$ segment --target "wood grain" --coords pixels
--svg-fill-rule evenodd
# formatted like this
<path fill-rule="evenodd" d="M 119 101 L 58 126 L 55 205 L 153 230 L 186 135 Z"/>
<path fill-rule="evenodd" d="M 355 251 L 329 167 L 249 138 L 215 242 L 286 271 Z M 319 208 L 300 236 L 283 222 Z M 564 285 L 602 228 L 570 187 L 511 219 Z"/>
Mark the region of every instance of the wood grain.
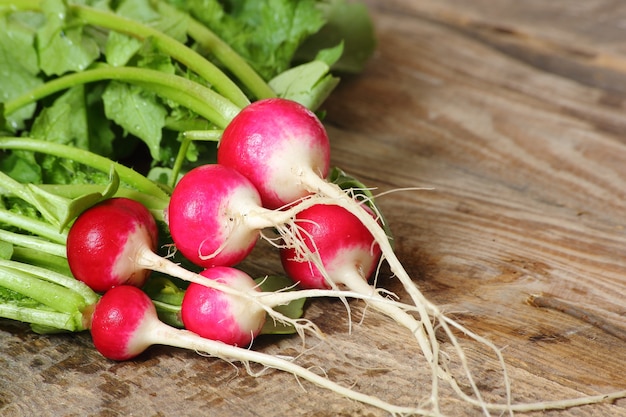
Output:
<path fill-rule="evenodd" d="M 581 2 L 545 1 L 369 0 L 379 39 L 378 51 L 362 75 L 344 78 L 326 106 L 326 121 L 333 144 L 333 163 L 383 192 L 405 187 L 433 187 L 427 191 L 397 191 L 379 200 L 394 233 L 398 256 L 426 296 L 459 322 L 495 343 L 505 355 L 515 402 L 553 400 L 625 389 L 626 351 L 623 341 L 583 321 L 554 310 L 533 307 L 526 302 L 530 294 L 547 294 L 577 305 L 622 327 L 625 304 L 626 123 L 625 4 L 612 0 Z M 165 347 L 156 347 L 135 361 L 115 363 L 102 359 L 92 347 L 88 335 L 36 336 L 19 324 L 0 322 L 0 415 L 13 416 L 197 416 L 384 416 L 383 412 L 348 401 L 277 371 L 255 378 L 246 375 L 243 367 Z M 383 316 L 368 310 L 361 324 L 362 304 L 355 302 L 354 332 L 347 334 L 345 308 L 330 299 L 311 302 L 305 315 L 320 324 L 328 336 L 324 342 L 308 339 L 306 352 L 295 337 L 261 339 L 257 350 L 299 356 L 298 363 L 323 368 L 333 380 L 401 404 L 417 404 L 428 396 L 430 380 L 423 358 L 416 357 L 412 339 Z M 463 337 L 468 359 L 487 400 L 502 401 L 504 393 L 499 367 L 489 350 Z M 626 416 L 626 399 L 610 403 L 530 414 L 553 416 Z M 244 267 L 256 275 L 280 271 L 276 254 L 262 245 Z M 442 388 L 443 408 L 450 416 L 478 416 L 481 412 L 457 400 L 448 389 Z M 384 271 L 380 282 L 406 300 L 402 287 Z M 451 344 L 442 337 L 442 349 L 453 356 Z"/>

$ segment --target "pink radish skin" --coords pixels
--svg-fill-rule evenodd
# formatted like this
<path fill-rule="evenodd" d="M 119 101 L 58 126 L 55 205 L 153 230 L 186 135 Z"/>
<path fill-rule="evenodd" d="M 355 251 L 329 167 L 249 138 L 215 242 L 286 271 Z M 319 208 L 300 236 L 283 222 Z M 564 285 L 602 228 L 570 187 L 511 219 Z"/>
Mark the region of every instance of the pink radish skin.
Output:
<path fill-rule="evenodd" d="M 374 272 L 378 263 L 381 252 L 372 235 L 355 216 L 339 206 L 319 204 L 306 209 L 296 215 L 296 222 L 308 253 L 313 253 L 318 256 L 323 266 L 324 273 L 313 263 L 293 245 L 289 245 L 280 251 L 281 261 L 287 274 L 303 288 L 314 289 L 330 289 L 332 284 L 327 281 L 327 275 L 331 279 L 333 284 L 351 287 L 356 276 L 359 281 L 366 281 Z"/>
<path fill-rule="evenodd" d="M 224 166 L 210 164 L 195 168 L 184 175 L 174 189 L 165 215 L 175 247 L 190 261 L 205 268 L 216 266 L 232 266 L 242 261 L 252 250 L 260 235 L 260 229 L 256 227 L 247 227 L 243 223 L 248 213 L 261 207 L 261 199 L 254 185 L 238 172 Z"/>
<path fill-rule="evenodd" d="M 182 304 L 181 315 L 185 328 L 209 339 L 218 340 L 231 345 L 240 346 L 248 346 L 261 330 L 266 318 L 266 312 L 257 305 L 243 298 L 221 292 L 198 284 L 193 283 L 187 288 Z M 243 292 L 260 291 L 254 280 L 247 273 L 231 267 L 214 267 L 201 272 L 200 275 L 219 282 Z"/>
<path fill-rule="evenodd" d="M 153 345 L 163 345 L 181 348 L 203 353 L 229 361 L 253 362 L 271 368 L 287 372 L 343 396 L 384 410 L 393 415 L 424 413 L 421 409 L 394 405 L 375 397 L 351 390 L 298 365 L 291 361 L 270 355 L 204 338 L 190 331 L 173 328 L 165 324 L 158 319 L 155 307 L 149 297 L 143 291 L 133 286 L 123 285 L 114 288 L 104 294 L 94 308 L 91 323 L 91 333 L 95 348 L 104 356 L 112 360 L 121 361 L 134 358 Z"/>
<path fill-rule="evenodd" d="M 328 175 L 330 164 L 330 152 L 329 139 L 323 126 L 312 111 L 296 102 L 278 98 L 258 100 L 244 108 L 229 124 L 224 131 L 218 147 L 218 163 L 232 167 L 248 178 L 260 192 L 264 208 L 278 209 L 308 195 L 312 192 L 301 185 L 297 179 L 303 169 L 309 170 L 317 176 L 324 178 Z"/>
<path fill-rule="evenodd" d="M 98 302 L 93 312 L 91 323 L 91 334 L 96 349 L 104 356 L 112 360 L 121 361 L 133 358 L 140 354 L 149 346 L 144 341 L 145 335 L 151 333 L 154 322 L 151 318 L 156 312 L 153 304 L 149 297 L 139 289 L 133 286 L 123 285 L 114 288 L 105 293 Z"/>
<path fill-rule="evenodd" d="M 131 259 L 144 248 L 155 249 L 158 241 L 158 230 L 155 220 L 144 206 L 134 200 L 123 198 L 114 198 L 105 201 L 89 209 L 78 217 L 70 229 L 67 240 L 67 256 L 72 274 L 79 280 L 84 282 L 95 291 L 102 292 L 119 285 L 128 284 L 138 286 L 142 286 L 148 278 L 151 270 L 138 268 L 126 259 Z"/>
<path fill-rule="evenodd" d="M 420 344 L 425 342 L 420 331 L 422 325 L 411 315 L 397 305 L 391 304 L 367 282 L 377 266 L 381 253 L 381 249 L 369 230 L 357 217 L 343 207 L 336 205 L 318 204 L 301 211 L 296 217 L 296 223 L 298 230 L 297 239 L 301 239 L 305 247 L 299 247 L 295 244 L 289 243 L 280 249 L 281 261 L 286 272 L 292 280 L 305 288 L 330 288 L 345 287 L 354 292 L 370 296 L 368 303 L 371 307 L 389 316 L 412 333 Z M 364 211 L 373 219 L 371 210 L 364 207 Z"/>

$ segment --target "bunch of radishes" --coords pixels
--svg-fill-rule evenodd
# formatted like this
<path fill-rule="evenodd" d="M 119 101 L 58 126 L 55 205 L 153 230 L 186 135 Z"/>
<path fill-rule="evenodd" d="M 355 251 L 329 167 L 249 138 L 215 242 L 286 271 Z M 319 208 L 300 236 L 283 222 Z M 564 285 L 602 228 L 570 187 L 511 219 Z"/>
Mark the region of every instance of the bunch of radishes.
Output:
<path fill-rule="evenodd" d="M 183 176 L 173 190 L 164 218 L 175 247 L 185 258 L 204 270 L 198 274 L 156 254 L 158 227 L 150 212 L 138 202 L 127 198 L 113 198 L 100 203 L 81 214 L 72 225 L 67 240 L 68 263 L 75 277 L 104 294 L 93 310 L 91 330 L 95 346 L 104 356 L 116 360 L 131 359 L 153 344 L 165 344 L 193 349 L 230 360 L 253 361 L 290 372 L 347 396 L 395 413 L 423 413 L 420 409 L 396 406 L 342 387 L 288 361 L 247 349 L 259 333 L 267 317 L 292 324 L 300 331 L 318 329 L 312 322 L 288 319 L 273 308 L 297 298 L 321 296 L 364 299 L 373 308 L 391 317 L 411 332 L 429 363 L 433 374 L 431 403 L 437 411 L 437 381 L 443 377 L 468 401 L 477 401 L 461 391 L 441 363 L 432 319 L 455 341 L 450 327 L 463 328 L 440 313 L 436 307 L 425 299 L 397 259 L 377 213 L 366 201 L 356 201 L 354 195 L 327 181 L 330 163 L 330 149 L 327 133 L 316 115 L 299 103 L 283 99 L 273 98 L 258 101 L 244 108 L 225 129 L 218 147 L 217 163 L 194 168 Z M 235 267 L 250 254 L 257 241 L 264 236 L 278 247 L 285 272 L 301 290 L 272 293 L 260 292 L 253 278 Z M 139 289 L 148 279 L 150 271 L 157 271 L 190 281 L 181 305 L 181 317 L 186 330 L 175 329 L 159 321 L 150 298 Z M 367 282 L 381 261 L 381 254 L 404 285 L 414 304 L 404 304 L 384 296 Z M 277 231 L 278 237 L 266 237 L 264 230 Z M 466 374 L 478 394 L 468 368 Z"/>
<path fill-rule="evenodd" d="M 388 245 L 387 235 L 379 242 L 354 213 L 365 216 L 379 229 L 374 211 L 325 181 L 330 165 L 329 141 L 324 127 L 314 114 L 302 105 L 283 99 L 268 99 L 255 102 L 241 111 L 224 132 L 218 150 L 218 163 L 195 168 L 184 175 L 173 190 L 164 218 L 176 249 L 187 259 L 203 269 L 200 273 L 190 271 L 156 253 L 159 240 L 157 223 L 147 208 L 135 200 L 119 197 L 108 199 L 86 210 L 72 223 L 67 240 L 67 258 L 73 275 L 103 295 L 93 310 L 90 328 L 95 346 L 107 358 L 118 360 L 130 359 L 155 343 L 197 349 L 218 357 L 257 362 L 288 371 L 354 398 L 392 410 L 408 411 L 345 389 L 290 362 L 247 349 L 261 330 L 267 317 L 291 323 L 299 329 L 316 329 L 316 325 L 283 317 L 273 308 L 297 298 L 317 296 L 357 297 L 369 300 L 382 310 L 409 321 L 411 328 L 418 329 L 418 323 L 395 303 L 382 297 L 366 282 L 380 261 L 381 245 Z M 264 294 L 247 273 L 235 267 L 249 254 L 265 230 L 278 231 L 279 240 L 274 240 L 286 272 L 302 290 Z M 185 292 L 181 307 L 181 317 L 186 330 L 175 329 L 159 321 L 150 298 L 140 290 L 152 271 L 157 271 L 191 282 Z"/>

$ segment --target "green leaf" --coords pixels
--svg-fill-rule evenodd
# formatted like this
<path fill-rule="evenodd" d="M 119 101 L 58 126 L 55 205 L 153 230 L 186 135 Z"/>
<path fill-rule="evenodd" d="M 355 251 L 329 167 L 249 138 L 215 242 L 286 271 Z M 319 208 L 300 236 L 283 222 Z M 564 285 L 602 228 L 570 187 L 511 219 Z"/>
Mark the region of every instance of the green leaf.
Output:
<path fill-rule="evenodd" d="M 49 0 L 42 3 L 42 9 L 46 17 L 46 24 L 37 31 L 37 41 L 40 69 L 47 75 L 59 75 L 69 72 L 84 70 L 99 57 L 100 51 L 97 42 L 91 37 L 85 34 L 83 30 L 83 25 L 76 21 L 69 15 L 62 0 Z"/>
<path fill-rule="evenodd" d="M 135 86 L 118 82 L 110 82 L 103 95 L 104 105 L 106 116 L 120 126 L 127 132 L 141 139 L 147 145 L 153 159 L 158 160 L 160 155 L 160 146 L 162 135 L 162 130 L 165 125 L 166 109 L 160 104 L 155 96 Z"/>
<path fill-rule="evenodd" d="M 110 154 L 114 137 L 110 129 L 108 121 L 97 110 L 98 105 L 94 103 L 95 95 L 90 91 L 87 95 L 85 85 L 78 85 L 69 89 L 54 101 L 49 107 L 43 108 L 35 119 L 30 133 L 31 137 L 84 149 L 91 149 L 105 155 Z M 98 176 L 87 171 L 74 161 L 46 155 L 36 161 L 41 167 L 43 174 L 36 183 L 43 181 L 57 183 L 65 183 L 85 180 L 96 181 Z"/>
<path fill-rule="evenodd" d="M 58 98 L 54 102 L 51 106 L 43 109 L 36 118 L 31 129 L 30 136 L 34 138 L 43 139 L 57 143 L 72 144 L 80 148 L 85 149 L 89 149 L 89 132 L 87 120 L 87 110 L 85 106 L 85 89 L 83 85 L 78 85 L 69 89 Z"/>
<path fill-rule="evenodd" d="M 103 193 L 96 192 L 83 195 L 71 200 L 65 197 L 57 195 L 47 191 L 32 183 L 23 184 L 16 181 L 3 172 L 0 172 L 0 190 L 4 189 L 4 192 L 19 198 L 35 207 L 40 214 L 51 224 L 57 227 L 60 232 L 75 218 L 83 211 L 89 207 L 103 200 L 112 196 L 116 193 L 119 186 L 119 178 L 113 169 L 110 174 L 111 178 L 110 184 L 105 189 Z"/>
<path fill-rule="evenodd" d="M 151 26 L 185 44 L 187 37 L 188 15 L 172 7 L 167 7 L 166 13 L 160 13 L 153 7 L 154 1 L 148 0 L 123 0 L 116 10 L 116 13 L 127 18 L 150 24 Z"/>
<path fill-rule="evenodd" d="M 39 70 L 37 54 L 34 46 L 35 30 L 5 15 L 0 15 L 0 102 L 5 102 L 43 83 L 37 76 Z M 10 130 L 15 131 L 24 127 L 24 120 L 31 118 L 37 106 L 33 103 L 8 116 L 6 122 L 7 126 Z"/>
<path fill-rule="evenodd" d="M 373 24 L 366 5 L 360 2 L 349 2 L 345 0 L 331 0 L 322 2 L 318 2 L 318 6 L 323 12 L 326 22 L 319 31 L 305 40 L 294 56 L 294 62 L 307 62 L 317 56 L 320 50 L 332 47 L 342 42 L 344 46 L 343 55 L 332 66 L 332 70 L 347 73 L 358 73 L 362 71 L 366 62 L 372 55 L 376 47 L 376 38 Z"/>
<path fill-rule="evenodd" d="M 323 103 L 337 85 L 339 83 L 339 79 L 329 74 L 330 68 L 328 64 L 322 61 L 312 61 L 312 62 L 288 69 L 269 81 L 270 87 L 281 97 L 296 101 L 314 111 Z"/>
<path fill-rule="evenodd" d="M 14 151 L 6 154 L 0 160 L 0 172 L 4 172 L 11 177 L 22 183 L 40 183 L 42 178 L 42 170 L 33 153 L 25 151 Z"/>
<path fill-rule="evenodd" d="M 172 4 L 189 12 L 194 17 L 210 28 L 236 51 L 243 56 L 266 81 L 289 68 L 295 52 L 305 39 L 320 29 L 325 22 L 322 12 L 317 8 L 315 0 L 301 0 L 231 1 L 227 12 L 222 6 L 220 2 L 215 0 L 167 0 Z"/>
<path fill-rule="evenodd" d="M 180 314 L 182 302 L 185 292 L 185 290 L 179 287 L 170 279 L 164 276 L 152 276 L 145 284 L 142 289 L 152 300 L 155 305 L 159 318 L 164 322 L 178 328 L 184 328 Z"/>
<path fill-rule="evenodd" d="M 274 275 L 256 279 L 255 280 L 260 287 L 261 291 L 270 292 L 289 290 L 295 284 L 289 278 L 282 276 L 272 276 Z M 292 301 L 290 303 L 276 307 L 275 310 L 290 318 L 295 319 L 302 317 L 304 310 L 305 298 Z M 296 332 L 295 328 L 290 325 L 286 325 L 276 322 L 268 317 L 260 334 L 292 334 Z"/>
<path fill-rule="evenodd" d="M 131 19 L 146 23 L 183 43 L 186 42 L 187 20 L 188 16 L 175 9 L 170 7 L 167 15 L 163 16 L 152 7 L 152 2 L 148 0 L 127 0 L 122 2 L 116 10 L 116 14 Z M 155 58 L 145 60 L 146 55 L 158 55 L 158 50 L 152 46 L 152 41 L 149 39 L 144 42 L 130 36 L 116 32 L 111 32 L 108 37 L 105 50 L 107 62 L 114 66 L 120 66 L 127 65 L 136 54 L 143 50 L 144 60 L 139 66 L 148 68 L 161 69 L 163 62 L 167 62 L 172 69 L 165 72 L 173 73 L 173 67 L 168 56 L 160 54 L 159 60 L 162 62 L 158 65 L 147 63 Z M 145 50 L 150 50 L 150 54 L 146 54 Z"/>
<path fill-rule="evenodd" d="M 139 51 L 142 46 L 142 42 L 139 40 L 131 37 L 127 35 L 116 32 L 111 32 L 107 39 L 105 50 L 106 62 L 113 66 L 125 66 L 135 54 Z"/>
<path fill-rule="evenodd" d="M 112 166 L 110 173 L 110 182 L 103 191 L 102 193 L 98 192 L 89 193 L 78 197 L 71 200 L 67 208 L 67 211 L 60 220 L 60 230 L 63 230 L 71 221 L 77 217 L 84 211 L 96 204 L 112 197 L 116 194 L 119 188 L 120 182 L 119 176 Z"/>
<path fill-rule="evenodd" d="M 344 42 L 342 41 L 337 45 L 333 47 L 320 50 L 317 55 L 315 59 L 317 61 L 321 61 L 326 63 L 330 68 L 340 59 L 343 54 L 344 48 Z"/>
<path fill-rule="evenodd" d="M 153 39 L 149 38 L 143 44 L 138 53 L 137 67 L 151 69 L 170 74 L 175 74 L 176 68 L 172 61 L 172 58 L 168 55 L 161 52 L 154 44 Z"/>

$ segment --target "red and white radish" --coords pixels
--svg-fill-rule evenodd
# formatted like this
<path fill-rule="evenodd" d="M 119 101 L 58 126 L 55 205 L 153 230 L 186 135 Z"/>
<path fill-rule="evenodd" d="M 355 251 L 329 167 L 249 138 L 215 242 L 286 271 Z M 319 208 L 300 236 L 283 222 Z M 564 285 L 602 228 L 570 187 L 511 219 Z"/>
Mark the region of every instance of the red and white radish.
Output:
<path fill-rule="evenodd" d="M 67 258 L 71 271 L 75 278 L 85 283 L 95 291 L 103 292 L 113 287 L 124 284 L 142 286 L 148 278 L 151 270 L 137 267 L 134 261 L 143 251 L 156 249 L 158 241 L 158 230 L 156 222 L 148 210 L 139 202 L 126 198 L 114 198 L 105 200 L 82 213 L 75 221 L 69 230 L 66 246 Z"/>
<path fill-rule="evenodd" d="M 287 274 L 303 288 L 329 289 L 338 286 L 362 289 L 377 267 L 381 253 L 380 248 L 370 233 L 355 216 L 341 207 L 327 204 L 317 204 L 301 211 L 294 217 L 297 227 L 292 238 L 298 242 L 290 242 L 280 250 L 281 262 Z M 321 264 L 321 268 L 316 265 L 317 259 Z"/>
<path fill-rule="evenodd" d="M 268 212 L 261 207 L 261 199 L 257 190 L 251 182 L 238 172 L 228 167 L 214 164 L 198 166 L 185 174 L 174 188 L 164 216 L 176 248 L 190 261 L 205 268 L 216 266 L 232 266 L 242 261 L 253 249 L 263 228 L 272 226 L 274 222 L 269 222 L 260 217 Z"/>
<path fill-rule="evenodd" d="M 378 398 L 354 391 L 283 358 L 231 345 L 218 341 L 204 338 L 193 332 L 174 328 L 165 324 L 158 319 L 155 307 L 149 297 L 143 291 L 133 286 L 123 285 L 114 288 L 104 294 L 94 308 L 91 323 L 91 333 L 94 345 L 103 356 L 116 361 L 128 360 L 137 356 L 153 345 L 163 345 L 192 350 L 229 361 L 239 361 L 246 364 L 253 362 L 267 367 L 284 371 L 348 398 L 377 407 L 394 415 L 425 414 L 426 410 L 390 404 Z"/>
<path fill-rule="evenodd" d="M 420 327 L 420 323 L 400 306 L 389 303 L 368 281 L 378 266 L 381 252 L 380 248 L 367 228 L 352 214 L 341 206 L 326 204 L 318 204 L 297 213 L 295 221 L 297 229 L 293 234 L 297 242 L 290 242 L 280 249 L 280 257 L 284 268 L 289 277 L 304 288 L 336 288 L 343 287 L 358 293 L 371 295 L 369 305 L 394 319 L 398 323 L 404 326 L 412 333 L 416 333 Z"/>
<path fill-rule="evenodd" d="M 300 182 L 300 177 L 313 176 L 324 178 L 328 175 L 330 164 L 330 149 L 329 140 L 325 129 L 314 113 L 302 105 L 293 101 L 277 98 L 271 98 L 257 101 L 245 107 L 231 122 L 224 131 L 218 147 L 218 163 L 234 168 L 248 178 L 259 191 L 264 206 L 271 209 L 283 207 L 311 193 L 306 184 Z"/>
<path fill-rule="evenodd" d="M 199 284 L 191 283 L 185 292 L 181 307 L 181 317 L 185 328 L 206 338 L 237 346 L 248 346 L 260 332 L 266 319 L 266 311 L 257 304 L 241 297 L 225 293 Z M 209 279 L 217 281 L 243 292 L 260 291 L 258 285 L 247 273 L 231 267 L 214 267 L 203 271 L 199 274 Z"/>

